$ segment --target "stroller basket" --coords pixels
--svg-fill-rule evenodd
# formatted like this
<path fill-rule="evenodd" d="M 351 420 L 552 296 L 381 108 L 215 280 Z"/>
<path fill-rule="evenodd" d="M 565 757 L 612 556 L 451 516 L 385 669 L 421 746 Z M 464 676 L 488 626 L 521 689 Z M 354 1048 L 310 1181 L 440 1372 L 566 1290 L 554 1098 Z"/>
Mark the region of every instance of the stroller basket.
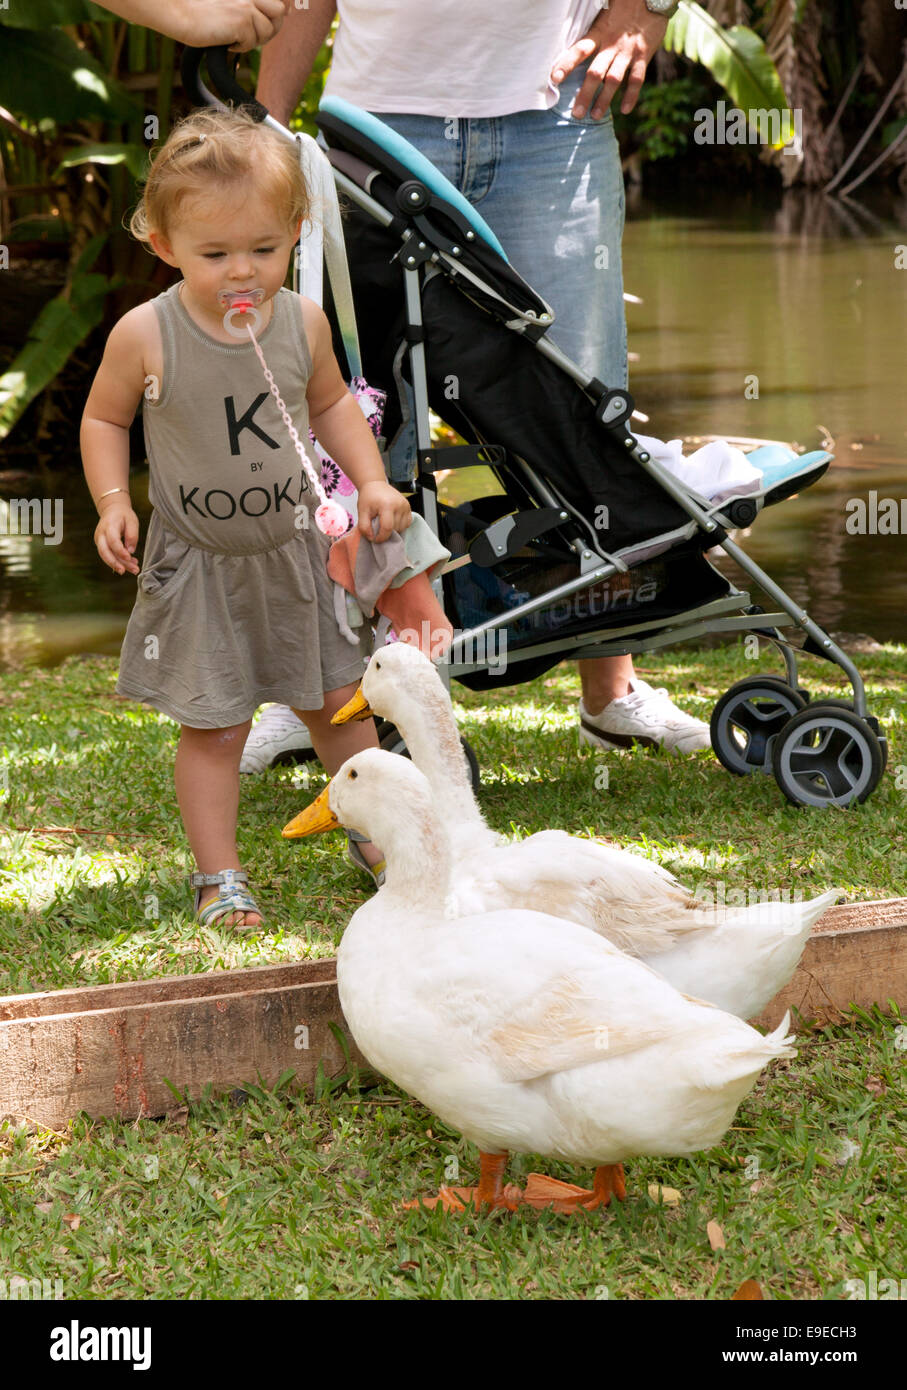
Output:
<path fill-rule="evenodd" d="M 761 472 L 762 484 L 710 499 L 689 488 L 651 456 L 629 429 L 633 398 L 584 372 L 546 336 L 556 313 L 520 276 L 490 227 L 422 154 L 377 118 L 345 102 L 326 98 L 316 118 L 338 190 L 348 202 L 344 226 L 365 377 L 389 395 L 384 431 L 400 443 L 410 426 L 416 442 L 402 472 L 397 448 L 390 478 L 403 488 L 453 556 L 437 591 L 457 632 L 442 669 L 474 689 L 531 678 L 564 659 L 643 652 L 714 633 L 757 633 L 775 645 L 784 659 L 784 678 L 758 674 L 737 683 L 717 701 L 711 720 L 712 748 L 734 774 L 771 773 L 789 800 L 800 805 L 846 805 L 867 799 L 883 773 L 888 747 L 877 720 L 867 713 L 865 690 L 857 667 L 820 627 L 738 546 L 729 532 L 751 524 L 762 509 L 816 482 L 831 462 L 825 451 L 803 456 L 771 445 L 748 456 Z M 225 50 L 210 50 L 207 61 L 219 98 L 198 82 L 201 51 L 185 50 L 183 82 L 199 102 L 243 102 L 288 140 L 296 138 L 239 88 L 227 68 Z M 798 685 L 799 654 L 825 657 L 843 670 L 853 690 L 852 701 L 815 701 Z M 773 608 L 761 607 L 714 568 L 704 553 L 719 544 L 754 582 Z M 439 448 L 431 442 L 430 407 L 467 442 Z M 793 626 L 804 638 L 796 649 L 782 630 Z"/>

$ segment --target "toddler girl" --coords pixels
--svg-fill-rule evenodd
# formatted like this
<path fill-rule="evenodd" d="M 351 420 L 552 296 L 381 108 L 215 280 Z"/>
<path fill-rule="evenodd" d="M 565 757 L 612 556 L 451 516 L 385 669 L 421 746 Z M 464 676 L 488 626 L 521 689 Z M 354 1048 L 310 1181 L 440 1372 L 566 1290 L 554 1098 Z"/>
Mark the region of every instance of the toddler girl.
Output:
<path fill-rule="evenodd" d="M 372 722 L 331 726 L 330 716 L 353 695 L 369 652 L 364 640 L 359 652 L 338 632 L 326 562 L 329 543 L 314 525 L 317 503 L 251 344 L 230 334 L 224 319 L 234 300 L 256 302 L 261 319 L 256 334 L 301 439 L 309 428 L 358 488 L 359 529 L 380 541 L 410 524 L 409 503 L 387 483 L 375 440 L 337 365 L 327 319 L 318 305 L 283 288 L 292 249 L 310 209 L 295 150 L 283 139 L 242 112 L 196 112 L 177 125 L 155 157 L 130 230 L 166 263 L 179 268 L 183 280 L 153 300 L 130 311 L 114 326 L 85 408 L 80 434 L 85 476 L 101 517 L 94 537 L 100 556 L 117 574 L 138 574 L 138 597 L 124 638 L 117 691 L 161 710 L 181 725 L 174 778 L 185 830 L 199 871 L 191 877 L 200 921 L 256 929 L 262 919 L 239 865 L 236 842 L 240 758 L 255 708 L 269 700 L 289 704 L 306 724 L 321 762 L 332 774 L 350 754 L 377 743 Z M 128 495 L 129 427 L 141 401 L 153 509 L 141 571 L 134 555 L 140 528 Z M 369 866 L 381 857 L 372 845 L 358 846 Z"/>

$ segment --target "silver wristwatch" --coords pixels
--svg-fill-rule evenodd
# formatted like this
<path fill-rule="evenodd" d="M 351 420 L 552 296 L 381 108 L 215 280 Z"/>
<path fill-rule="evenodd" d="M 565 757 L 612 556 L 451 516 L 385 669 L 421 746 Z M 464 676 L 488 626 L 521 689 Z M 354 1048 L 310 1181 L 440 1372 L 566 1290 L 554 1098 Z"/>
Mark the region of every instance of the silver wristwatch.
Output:
<path fill-rule="evenodd" d="M 679 0 L 645 0 L 646 8 L 651 12 L 660 15 L 666 19 L 670 19 L 679 7 Z"/>

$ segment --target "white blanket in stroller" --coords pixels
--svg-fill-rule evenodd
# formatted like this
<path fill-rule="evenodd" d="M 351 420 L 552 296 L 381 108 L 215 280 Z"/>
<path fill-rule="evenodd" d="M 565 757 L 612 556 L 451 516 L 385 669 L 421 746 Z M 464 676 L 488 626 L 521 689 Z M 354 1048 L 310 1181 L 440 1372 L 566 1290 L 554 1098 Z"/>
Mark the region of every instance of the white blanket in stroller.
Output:
<path fill-rule="evenodd" d="M 762 471 L 751 464 L 740 449 L 723 440 L 715 440 L 704 445 L 687 457 L 683 456 L 682 440 L 676 439 L 665 442 L 652 437 L 636 435 L 638 441 L 654 459 L 687 486 L 709 500 L 725 497 L 733 493 L 747 494 L 758 490 L 762 477 Z"/>

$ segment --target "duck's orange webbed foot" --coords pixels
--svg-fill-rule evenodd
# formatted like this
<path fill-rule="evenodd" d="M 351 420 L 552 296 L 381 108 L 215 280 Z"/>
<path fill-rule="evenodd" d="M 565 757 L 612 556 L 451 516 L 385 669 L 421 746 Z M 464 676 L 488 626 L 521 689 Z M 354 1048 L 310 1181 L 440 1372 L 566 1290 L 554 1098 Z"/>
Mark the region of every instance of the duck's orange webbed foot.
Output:
<path fill-rule="evenodd" d="M 489 1154 L 480 1152 L 480 1178 L 477 1187 L 457 1187 L 441 1186 L 436 1196 L 419 1198 L 403 1203 L 405 1209 L 421 1207 L 432 1209 L 440 1205 L 447 1212 L 463 1212 L 471 1205 L 477 1210 L 481 1208 L 502 1208 L 513 1212 L 523 1201 L 522 1189 L 513 1184 L 503 1184 L 503 1178 L 507 1161 L 507 1154 Z"/>
<path fill-rule="evenodd" d="M 523 1203 L 539 1209 L 547 1208 L 565 1214 L 571 1214 L 579 1209 L 592 1210 L 609 1206 L 612 1196 L 621 1201 L 625 1200 L 626 1192 L 624 1173 L 622 1164 L 600 1166 L 595 1172 L 593 1186 L 591 1190 L 555 1179 L 543 1174 L 533 1173 L 528 1176 L 523 1196 Z"/>

